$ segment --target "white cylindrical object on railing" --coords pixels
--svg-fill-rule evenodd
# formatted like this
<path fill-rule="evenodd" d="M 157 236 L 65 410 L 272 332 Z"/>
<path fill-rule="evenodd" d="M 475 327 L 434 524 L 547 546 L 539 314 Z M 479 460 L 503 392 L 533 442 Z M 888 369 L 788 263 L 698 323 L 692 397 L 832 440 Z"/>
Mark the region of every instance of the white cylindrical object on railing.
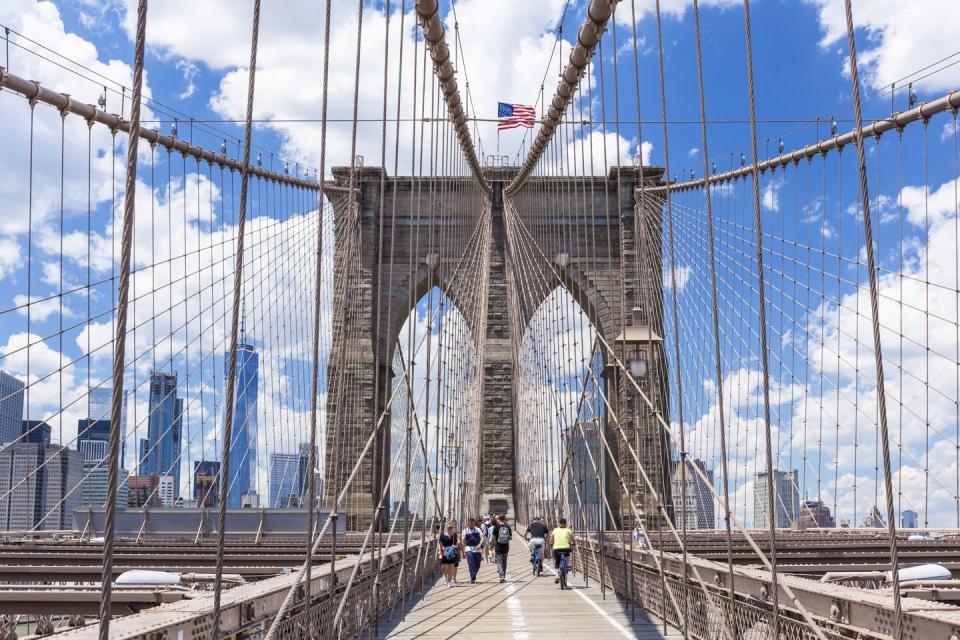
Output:
<path fill-rule="evenodd" d="M 907 581 L 944 580 L 952 578 L 951 572 L 943 565 L 929 563 L 916 566 L 903 568 L 898 570 L 898 577 L 901 582 Z M 887 582 L 892 581 L 892 571 L 888 571 L 885 573 Z"/>
<path fill-rule="evenodd" d="M 151 570 L 130 570 L 123 573 L 116 578 L 114 583 L 118 585 L 143 586 L 174 585 L 180 585 L 181 581 L 181 574 L 176 572 L 171 572 Z"/>

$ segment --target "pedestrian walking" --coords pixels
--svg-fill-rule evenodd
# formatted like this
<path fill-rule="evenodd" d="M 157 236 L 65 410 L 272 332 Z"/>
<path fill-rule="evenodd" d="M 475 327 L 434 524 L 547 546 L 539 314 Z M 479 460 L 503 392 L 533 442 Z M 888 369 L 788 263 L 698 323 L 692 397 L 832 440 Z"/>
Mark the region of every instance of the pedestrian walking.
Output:
<path fill-rule="evenodd" d="M 468 526 L 463 533 L 464 552 L 467 560 L 471 584 L 475 583 L 480 566 L 483 558 L 482 549 L 484 539 L 482 531 L 477 525 L 477 520 L 473 518 L 468 519 Z"/>
<path fill-rule="evenodd" d="M 457 534 L 455 525 L 452 521 L 447 523 L 445 532 L 439 535 L 439 552 L 441 556 L 442 571 L 445 578 L 445 583 L 447 588 L 451 588 L 456 581 L 456 575 L 462 549 L 461 543 Z"/>
<path fill-rule="evenodd" d="M 484 537 L 483 546 L 484 544 L 484 557 L 487 562 L 491 563 L 495 562 L 494 555 L 493 528 L 495 524 L 494 519 L 488 514 L 484 516 L 483 524 L 481 527 Z"/>
<path fill-rule="evenodd" d="M 495 542 L 495 549 L 496 561 L 500 578 L 500 583 L 506 582 L 507 562 L 507 558 L 509 551 L 509 544 L 512 537 L 512 528 L 507 524 L 505 516 L 501 514 L 492 530 L 492 537 Z"/>

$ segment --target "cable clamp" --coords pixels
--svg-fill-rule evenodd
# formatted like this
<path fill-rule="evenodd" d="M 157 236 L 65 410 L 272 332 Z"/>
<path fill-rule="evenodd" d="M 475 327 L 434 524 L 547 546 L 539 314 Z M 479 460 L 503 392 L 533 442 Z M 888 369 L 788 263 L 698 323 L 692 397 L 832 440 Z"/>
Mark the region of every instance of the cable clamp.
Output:
<path fill-rule="evenodd" d="M 35 107 L 39 100 L 39 96 L 41 91 L 41 83 L 38 81 L 32 80 L 31 83 L 35 85 L 35 90 L 34 95 L 28 98 L 28 102 L 31 108 Z"/>
<path fill-rule="evenodd" d="M 66 104 L 62 107 L 58 109 L 62 118 L 65 119 L 73 103 L 72 99 L 69 94 L 65 93 L 60 94 L 66 99 Z"/>

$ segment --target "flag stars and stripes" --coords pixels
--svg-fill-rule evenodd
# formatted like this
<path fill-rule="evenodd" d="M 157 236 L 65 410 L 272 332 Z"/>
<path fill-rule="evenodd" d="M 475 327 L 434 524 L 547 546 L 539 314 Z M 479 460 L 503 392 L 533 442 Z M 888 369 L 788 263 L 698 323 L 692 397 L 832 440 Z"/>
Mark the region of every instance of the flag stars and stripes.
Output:
<path fill-rule="evenodd" d="M 498 116 L 501 120 L 498 124 L 498 130 L 509 129 L 519 127 L 532 128 L 535 122 L 536 116 L 535 110 L 532 106 L 517 104 L 498 102 Z"/>

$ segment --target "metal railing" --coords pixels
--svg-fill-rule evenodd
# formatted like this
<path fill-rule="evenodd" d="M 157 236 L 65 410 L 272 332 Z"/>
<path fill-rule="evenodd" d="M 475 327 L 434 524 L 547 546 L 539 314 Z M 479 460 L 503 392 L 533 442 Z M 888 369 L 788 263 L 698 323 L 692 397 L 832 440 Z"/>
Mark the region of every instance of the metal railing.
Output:
<path fill-rule="evenodd" d="M 761 570 L 742 567 L 735 569 L 735 600 L 728 598 L 728 568 L 726 564 L 688 556 L 689 566 L 696 566 L 720 607 L 711 607 L 701 587 L 693 580 L 691 569 L 687 569 L 687 584 L 684 590 L 684 567 L 680 554 L 663 552 L 663 576 L 656 571 L 651 555 L 660 551 L 635 548 L 631 558 L 629 548 L 620 543 L 615 532 L 602 544 L 590 537 L 578 537 L 578 552 L 573 555 L 574 567 L 592 580 L 601 580 L 621 601 L 634 603 L 662 618 L 673 627 L 683 628 L 684 610 L 689 637 L 708 639 L 723 637 L 726 627 L 734 638 L 772 638 L 771 620 L 773 614 L 769 589 L 769 574 Z M 781 583 L 787 583 L 816 621 L 825 638 L 889 639 L 894 637 L 892 593 L 888 590 L 866 590 L 791 576 L 781 576 Z M 960 626 L 960 611 L 948 604 L 904 597 L 904 632 L 900 640 L 919 640 L 925 638 L 950 638 Z M 798 612 L 783 604 L 787 600 L 780 598 L 780 633 L 782 638 L 795 639 L 816 638 L 815 633 Z M 665 589 L 671 591 L 681 610 L 675 609 Z"/>
<path fill-rule="evenodd" d="M 303 638 L 308 615 L 318 638 L 350 637 L 380 619 L 421 584 L 422 574 L 432 572 L 436 564 L 435 554 L 424 552 L 419 541 L 412 541 L 405 552 L 402 544 L 375 551 L 376 557 L 372 563 L 369 552 L 337 561 L 335 573 L 329 565 L 315 568 L 311 576 L 311 601 L 309 605 L 299 604 L 291 609 L 280 623 L 278 638 Z M 111 638 L 119 640 L 156 640 L 162 638 L 209 638 L 212 630 L 214 592 L 202 592 L 189 599 L 161 605 L 138 613 L 115 619 L 111 625 Z M 222 596 L 219 637 L 260 637 L 272 622 L 297 574 L 293 573 L 224 590 Z M 340 600 L 356 564 L 360 564 L 360 571 L 353 584 L 336 630 L 332 628 Z M 99 625 L 92 625 L 59 634 L 73 640 L 98 637 Z M 383 570 L 377 571 L 381 552 L 384 557 Z M 373 598 L 375 585 L 378 596 Z"/>

